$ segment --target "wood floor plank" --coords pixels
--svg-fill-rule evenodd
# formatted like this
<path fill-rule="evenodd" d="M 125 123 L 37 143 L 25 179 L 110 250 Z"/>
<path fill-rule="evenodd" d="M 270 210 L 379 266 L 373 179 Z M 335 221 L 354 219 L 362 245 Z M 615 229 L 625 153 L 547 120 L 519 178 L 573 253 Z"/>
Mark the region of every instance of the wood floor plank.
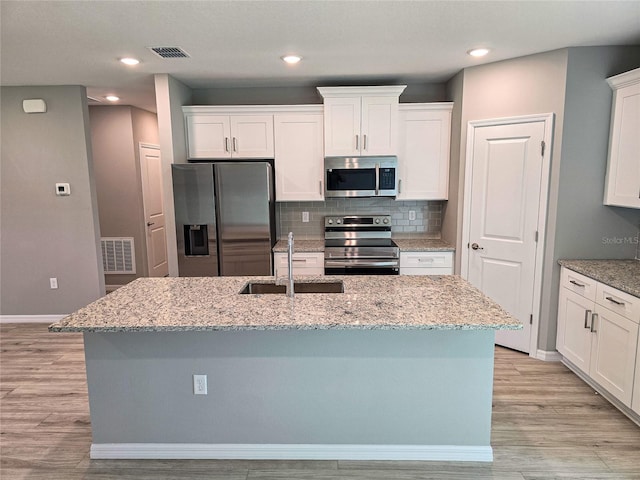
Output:
<path fill-rule="evenodd" d="M 640 480 L 640 428 L 622 414 L 560 363 L 540 362 L 520 353 L 497 347 L 496 352 L 491 442 L 494 450 L 494 463 L 458 462 L 270 461 L 222 460 L 90 460 L 91 431 L 84 363 L 83 338 L 81 334 L 50 334 L 44 324 L 0 325 L 0 479 L 93 480 L 166 480 L 170 479 L 255 480 L 440 480 L 455 479 L 548 480 L 553 479 Z"/>

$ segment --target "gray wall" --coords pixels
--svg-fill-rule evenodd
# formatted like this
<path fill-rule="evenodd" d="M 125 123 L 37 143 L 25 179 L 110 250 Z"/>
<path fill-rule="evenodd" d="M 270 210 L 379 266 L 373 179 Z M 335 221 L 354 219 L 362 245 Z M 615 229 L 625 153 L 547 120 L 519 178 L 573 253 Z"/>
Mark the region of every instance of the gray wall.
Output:
<path fill-rule="evenodd" d="M 171 164 L 176 163 L 187 163 L 186 137 L 183 113 L 181 107 L 185 105 L 191 105 L 192 99 L 192 93 L 191 89 L 167 74 L 158 74 L 154 76 L 155 84 L 157 111 L 159 138 L 163 168 L 163 187 L 167 241 L 168 267 L 170 276 L 178 276 L 177 251 L 177 245 L 175 233 L 175 216 L 173 200 L 173 193 L 171 171 Z"/>
<path fill-rule="evenodd" d="M 544 350 L 553 350 L 555 346 L 557 307 L 560 270 L 557 259 L 578 258 L 602 259 L 615 258 L 631 259 L 636 255 L 640 210 L 607 206 L 603 204 L 612 99 L 612 91 L 605 78 L 640 66 L 640 47 L 584 47 L 568 49 L 568 58 L 561 158 L 557 183 L 553 186 L 557 191 L 554 237 L 547 237 L 547 255 L 542 316 L 549 320 L 541 325 L 539 344 Z"/>
<path fill-rule="evenodd" d="M 41 315 L 69 313 L 93 301 L 104 294 L 104 281 L 99 243 L 99 226 L 91 159 L 90 136 L 85 88 L 77 86 L 2 87 L 1 120 L 2 139 L 1 150 L 1 209 L 2 229 L 0 278 L 1 282 L 0 313 L 4 315 Z M 22 110 L 22 99 L 41 98 L 47 102 L 47 112 L 42 114 L 25 114 Z M 56 182 L 69 182 L 72 195 L 65 197 L 55 196 Z M 49 277 L 58 277 L 58 290 L 49 289 Z"/>
<path fill-rule="evenodd" d="M 227 88 L 194 89 L 192 99 L 193 105 L 273 105 L 322 104 L 323 100 L 317 90 L 317 86 L 293 86 L 287 87 L 261 87 Z M 445 84 L 423 83 L 410 83 L 400 97 L 400 103 L 413 103 L 447 101 L 445 89 Z M 351 83 L 351 85 L 371 85 L 371 83 Z M 340 86 L 348 85 L 341 82 Z M 383 82 L 377 85 L 387 84 Z"/>
<path fill-rule="evenodd" d="M 490 330 L 462 331 L 342 330 L 283 331 L 164 332 L 84 333 L 90 409 L 94 443 L 191 443 L 346 444 L 489 445 L 490 437 L 494 332 Z M 192 374 L 208 375 L 208 396 L 193 396 Z"/>
<path fill-rule="evenodd" d="M 98 201 L 101 236 L 106 237 L 134 237 L 136 264 L 136 274 L 105 274 L 106 285 L 123 285 L 137 278 L 148 274 L 146 246 L 146 237 L 139 152 L 139 143 L 159 144 L 158 136 L 157 119 L 155 114 L 131 106 L 89 106 L 96 187 Z"/>

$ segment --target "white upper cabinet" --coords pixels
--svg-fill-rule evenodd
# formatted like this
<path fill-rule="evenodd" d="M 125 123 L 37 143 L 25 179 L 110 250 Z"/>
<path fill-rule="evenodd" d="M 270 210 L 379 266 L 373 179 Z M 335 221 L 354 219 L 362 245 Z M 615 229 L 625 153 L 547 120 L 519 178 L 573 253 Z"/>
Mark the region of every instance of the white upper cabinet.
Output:
<path fill-rule="evenodd" d="M 212 107 L 191 106 L 183 108 L 185 119 L 188 158 L 195 159 L 227 159 L 274 158 L 274 144 L 273 115 L 250 111 L 252 107 Z"/>
<path fill-rule="evenodd" d="M 276 201 L 320 201 L 324 200 L 323 175 L 324 156 L 323 151 L 323 115 L 321 106 L 311 106 L 307 108 L 300 108 L 294 111 L 274 114 L 275 150 L 275 167 Z"/>
<path fill-rule="evenodd" d="M 451 122 L 452 103 L 434 103 L 430 104 L 400 104 L 399 108 L 398 189 L 397 200 L 446 200 L 448 196 Z"/>
<path fill-rule="evenodd" d="M 399 96 L 407 86 L 383 86 L 379 87 L 319 87 L 318 90 L 324 99 L 324 131 L 325 145 L 324 152 L 325 156 L 397 155 L 398 113 Z"/>
<path fill-rule="evenodd" d="M 634 208 L 640 208 L 640 68 L 606 79 L 614 91 L 611 124 L 608 161 L 605 188 L 604 204 Z"/>

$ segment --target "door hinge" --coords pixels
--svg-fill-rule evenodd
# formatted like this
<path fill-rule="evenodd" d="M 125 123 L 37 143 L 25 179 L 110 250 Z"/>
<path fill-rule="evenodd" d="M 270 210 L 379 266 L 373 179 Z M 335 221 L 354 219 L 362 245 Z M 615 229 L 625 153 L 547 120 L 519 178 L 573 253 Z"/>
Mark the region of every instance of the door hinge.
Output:
<path fill-rule="evenodd" d="M 541 156 L 543 156 L 544 157 L 546 145 L 545 141 L 541 141 Z"/>
<path fill-rule="evenodd" d="M 537 243 L 539 239 L 539 233 L 536 229 L 535 234 L 535 242 Z"/>
<path fill-rule="evenodd" d="M 531 326 L 533 322 L 533 314 L 530 314 L 530 317 L 529 322 Z"/>

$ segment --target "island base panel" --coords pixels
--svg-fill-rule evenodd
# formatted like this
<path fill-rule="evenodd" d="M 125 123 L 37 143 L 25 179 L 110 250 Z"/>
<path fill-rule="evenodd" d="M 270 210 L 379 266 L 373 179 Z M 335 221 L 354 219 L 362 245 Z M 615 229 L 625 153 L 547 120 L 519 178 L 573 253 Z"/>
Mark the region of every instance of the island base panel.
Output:
<path fill-rule="evenodd" d="M 93 458 L 323 458 L 373 458 L 465 460 L 491 460 L 490 439 L 494 332 L 490 330 L 286 330 L 282 331 L 135 332 L 103 333 L 85 332 L 84 337 L 93 438 Z M 193 374 L 207 374 L 208 395 L 193 395 Z"/>

